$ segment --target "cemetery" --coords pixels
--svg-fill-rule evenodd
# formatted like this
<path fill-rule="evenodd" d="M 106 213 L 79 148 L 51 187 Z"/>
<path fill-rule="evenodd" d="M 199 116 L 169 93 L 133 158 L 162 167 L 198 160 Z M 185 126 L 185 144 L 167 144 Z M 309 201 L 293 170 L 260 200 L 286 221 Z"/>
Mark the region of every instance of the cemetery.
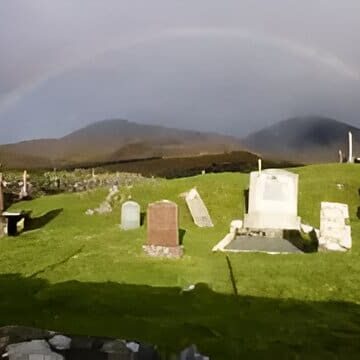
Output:
<path fill-rule="evenodd" d="M 19 197 L 10 207 L 2 206 L 3 221 L 7 219 L 6 234 L 0 240 L 0 347 L 7 335 L 2 334 L 1 326 L 15 324 L 57 332 L 42 336 L 41 351 L 48 355 L 53 336 L 98 336 L 91 341 L 101 344 L 96 351 L 118 339 L 127 339 L 114 344 L 129 353 L 130 349 L 150 346 L 153 354 L 183 354 L 182 359 L 193 358 L 227 359 L 261 357 L 270 353 L 279 358 L 305 358 L 309 357 L 354 358 L 360 351 L 360 288 L 358 277 L 360 270 L 360 188 L 359 167 L 354 164 L 314 165 L 290 169 L 262 169 L 259 162 L 259 169 L 250 173 L 201 174 L 192 177 L 169 180 L 157 178 L 150 179 L 113 174 L 95 181 L 96 174 L 84 175 L 80 191 L 62 191 L 53 195 L 33 196 L 27 184 L 32 182 L 33 175 L 24 173 L 18 189 Z M 2 183 L 6 184 L 9 175 L 4 173 Z M 29 335 L 25 340 L 40 339 Z M 193 353 L 192 357 L 187 357 L 184 352 Z"/>

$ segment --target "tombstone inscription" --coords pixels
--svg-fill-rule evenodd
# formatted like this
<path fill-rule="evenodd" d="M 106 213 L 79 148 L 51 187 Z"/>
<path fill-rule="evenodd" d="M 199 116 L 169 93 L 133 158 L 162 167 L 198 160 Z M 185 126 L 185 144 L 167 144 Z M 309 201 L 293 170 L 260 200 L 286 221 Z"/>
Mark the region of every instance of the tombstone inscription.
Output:
<path fill-rule="evenodd" d="M 251 172 L 250 176 L 249 199 L 249 207 L 248 212 L 245 216 L 244 221 L 244 228 L 253 229 L 300 229 L 300 219 L 297 215 L 298 191 L 298 175 L 281 169 L 268 169 L 260 172 Z"/>

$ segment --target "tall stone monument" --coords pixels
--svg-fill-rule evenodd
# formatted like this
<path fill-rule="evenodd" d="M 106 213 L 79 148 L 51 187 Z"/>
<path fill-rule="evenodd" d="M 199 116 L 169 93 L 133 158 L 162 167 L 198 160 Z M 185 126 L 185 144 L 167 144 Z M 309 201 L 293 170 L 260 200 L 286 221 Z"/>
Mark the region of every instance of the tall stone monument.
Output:
<path fill-rule="evenodd" d="M 250 177 L 248 212 L 245 216 L 244 221 L 244 228 L 257 230 L 264 229 L 274 229 L 283 230 L 300 229 L 300 218 L 297 214 L 298 198 L 298 175 L 281 169 L 265 169 L 267 170 L 251 172 Z"/>

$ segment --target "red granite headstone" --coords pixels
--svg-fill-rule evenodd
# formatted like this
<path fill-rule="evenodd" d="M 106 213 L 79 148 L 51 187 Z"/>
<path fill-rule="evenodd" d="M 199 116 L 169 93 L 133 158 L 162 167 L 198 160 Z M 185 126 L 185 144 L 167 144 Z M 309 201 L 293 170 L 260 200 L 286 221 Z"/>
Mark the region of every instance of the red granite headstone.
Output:
<path fill-rule="evenodd" d="M 147 245 L 151 245 L 169 247 L 178 247 L 179 245 L 178 213 L 178 208 L 176 203 L 165 200 L 153 203 L 148 205 L 147 220 Z"/>

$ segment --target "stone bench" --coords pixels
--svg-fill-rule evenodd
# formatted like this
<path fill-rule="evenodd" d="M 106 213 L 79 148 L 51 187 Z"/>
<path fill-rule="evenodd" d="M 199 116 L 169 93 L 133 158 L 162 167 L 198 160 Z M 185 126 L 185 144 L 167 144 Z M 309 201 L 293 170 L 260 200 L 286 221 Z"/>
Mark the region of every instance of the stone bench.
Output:
<path fill-rule="evenodd" d="M 1 216 L 7 220 L 7 235 L 10 236 L 15 236 L 18 234 L 17 229 L 17 224 L 20 220 L 25 219 L 25 221 L 29 218 L 30 212 L 28 211 L 12 212 L 10 212 L 4 211 Z"/>

